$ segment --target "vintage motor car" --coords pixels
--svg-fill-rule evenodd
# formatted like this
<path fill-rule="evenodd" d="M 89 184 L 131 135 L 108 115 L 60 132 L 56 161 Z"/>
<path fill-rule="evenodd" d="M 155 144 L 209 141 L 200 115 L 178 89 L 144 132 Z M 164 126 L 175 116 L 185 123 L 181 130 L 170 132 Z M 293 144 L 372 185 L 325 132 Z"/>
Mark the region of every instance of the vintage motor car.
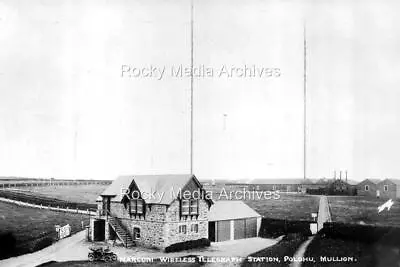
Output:
<path fill-rule="evenodd" d="M 88 253 L 88 257 L 89 261 L 103 261 L 107 262 L 116 261 L 118 256 L 107 247 L 90 247 L 91 252 Z"/>

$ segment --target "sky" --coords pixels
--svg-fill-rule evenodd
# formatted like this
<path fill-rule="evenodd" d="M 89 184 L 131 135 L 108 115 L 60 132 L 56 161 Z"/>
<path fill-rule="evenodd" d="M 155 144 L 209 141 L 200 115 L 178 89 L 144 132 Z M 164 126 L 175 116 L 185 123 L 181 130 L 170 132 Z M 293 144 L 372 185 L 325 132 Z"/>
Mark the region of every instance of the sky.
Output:
<path fill-rule="evenodd" d="M 303 178 L 304 24 L 306 29 L 307 49 L 307 177 L 332 177 L 334 171 L 347 170 L 351 179 L 400 177 L 400 168 L 396 157 L 400 147 L 398 114 L 400 55 L 400 22 L 396 15 L 400 4 L 393 1 L 281 1 L 194 0 L 193 67 L 200 72 L 193 78 L 194 172 L 199 179 L 217 178 L 238 179 L 265 178 Z M 191 63 L 191 2 L 182 0 L 116 1 L 51 1 L 25 0 L 21 1 L 0 1 L 0 176 L 112 179 L 123 174 L 190 173 L 190 94 L 191 80 L 188 74 L 177 75 L 179 68 L 189 68 Z M 243 70 L 246 66 L 265 71 L 262 75 L 244 76 L 235 72 L 230 76 L 221 70 L 233 69 Z M 213 70 L 211 75 L 200 74 L 202 69 Z"/>

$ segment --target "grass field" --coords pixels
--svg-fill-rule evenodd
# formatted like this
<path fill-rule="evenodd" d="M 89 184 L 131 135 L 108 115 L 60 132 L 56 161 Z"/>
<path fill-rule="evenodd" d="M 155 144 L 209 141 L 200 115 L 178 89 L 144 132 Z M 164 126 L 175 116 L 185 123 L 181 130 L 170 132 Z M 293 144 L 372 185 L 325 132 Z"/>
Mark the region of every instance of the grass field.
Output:
<path fill-rule="evenodd" d="M 267 218 L 279 219 L 296 220 L 305 220 L 309 221 L 312 220 L 311 213 L 315 213 L 318 212 L 319 200 L 319 196 L 308 195 L 293 193 L 280 193 L 279 199 L 248 199 L 244 200 L 244 202 L 263 216 Z M 219 196 L 223 186 L 219 185 L 213 187 L 205 188 L 213 192 L 212 196 L 214 200 L 218 200 Z M 244 190 L 239 187 L 235 188 L 229 187 L 230 188 L 225 188 L 227 192 L 238 190 L 239 191 Z M 221 200 L 225 200 L 223 197 Z"/>
<path fill-rule="evenodd" d="M 330 205 L 332 220 L 336 222 L 353 223 L 361 223 L 386 226 L 395 226 L 400 227 L 400 203 L 395 200 L 393 205 L 389 212 L 386 210 L 378 214 L 377 207 L 386 202 L 386 200 L 381 199 L 351 196 L 329 196 L 328 199 Z"/>
<path fill-rule="evenodd" d="M 108 185 L 91 184 L 93 185 L 74 185 L 54 186 L 36 187 L 32 187 L 22 188 L 21 191 L 33 193 L 37 196 L 42 196 L 55 198 L 71 202 L 82 203 L 95 204 L 96 199 L 105 189 Z"/>
<path fill-rule="evenodd" d="M 328 267 L 348 266 L 371 267 L 384 267 L 399 266 L 400 262 L 399 248 L 384 246 L 377 244 L 369 244 L 353 240 L 345 240 L 333 238 L 327 238 L 317 235 L 308 247 L 305 253 L 305 257 L 314 257 L 317 263 L 306 263 L 302 266 L 309 267 L 319 266 Z M 339 258 L 346 257 L 353 257 L 353 261 L 349 262 L 329 262 L 321 261 L 321 257 L 335 257 Z"/>
<path fill-rule="evenodd" d="M 292 257 L 300 246 L 308 238 L 301 235 L 292 234 L 287 236 L 283 239 L 277 244 L 271 247 L 264 249 L 253 254 L 249 255 L 249 257 L 272 258 L 278 258 L 280 261 L 262 262 L 251 262 L 250 263 L 248 259 L 242 263 L 241 267 L 251 267 L 274 266 L 289 266 L 290 262 L 285 260 L 285 256 Z"/>
<path fill-rule="evenodd" d="M 4 249 L 10 249 L 8 256 L 14 256 L 38 250 L 49 244 L 56 239 L 55 225 L 62 225 L 70 224 L 72 233 L 82 230 L 82 220 L 85 226 L 89 224 L 89 219 L 88 215 L 75 214 L 58 212 L 17 206 L 13 204 L 4 203 L 0 202 L 0 234 L 11 233 L 15 239 L 16 243 L 14 248 L 9 248 L 13 244 L 4 243 L 4 240 L 0 240 L 0 257 L 7 257 L 5 254 Z"/>

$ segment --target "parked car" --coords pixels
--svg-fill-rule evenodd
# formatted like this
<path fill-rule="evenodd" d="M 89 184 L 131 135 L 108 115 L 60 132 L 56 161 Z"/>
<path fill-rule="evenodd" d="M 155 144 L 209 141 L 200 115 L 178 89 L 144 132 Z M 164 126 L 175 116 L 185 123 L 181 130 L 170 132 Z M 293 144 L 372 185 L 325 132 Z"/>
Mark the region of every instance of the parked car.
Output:
<path fill-rule="evenodd" d="M 103 261 L 108 262 L 115 261 L 118 259 L 116 254 L 113 252 L 107 247 L 90 247 L 91 252 L 88 253 L 88 257 L 89 261 Z"/>

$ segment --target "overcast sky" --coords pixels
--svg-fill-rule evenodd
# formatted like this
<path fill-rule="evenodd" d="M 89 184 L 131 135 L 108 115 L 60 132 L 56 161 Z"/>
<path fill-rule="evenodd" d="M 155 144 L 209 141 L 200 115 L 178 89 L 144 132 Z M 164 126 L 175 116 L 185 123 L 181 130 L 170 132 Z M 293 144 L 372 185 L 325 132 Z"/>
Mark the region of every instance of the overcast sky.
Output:
<path fill-rule="evenodd" d="M 200 178 L 290 178 L 303 176 L 303 21 L 306 21 L 308 77 L 307 82 L 308 123 L 307 172 L 310 177 L 331 177 L 334 170 L 348 170 L 350 179 L 360 180 L 369 177 L 400 177 L 400 166 L 397 155 L 400 150 L 399 102 L 400 98 L 400 32 L 399 5 L 394 1 L 324 1 L 262 1 L 194 0 L 194 67 L 214 69 L 213 77 L 203 76 L 194 78 L 194 173 Z M 22 1 L 0 1 L 0 176 L 13 176 L 112 179 L 121 174 L 186 173 L 190 172 L 190 77 L 177 77 L 170 73 L 180 67 L 190 67 L 190 1 L 48 1 L 26 0 Z M 259 69 L 279 69 L 280 76 L 246 77 L 219 75 L 218 70 L 224 67 L 243 68 L 245 64 Z M 163 77 L 145 77 L 132 72 L 121 73 L 124 65 L 126 71 L 129 67 L 165 69 Z"/>

